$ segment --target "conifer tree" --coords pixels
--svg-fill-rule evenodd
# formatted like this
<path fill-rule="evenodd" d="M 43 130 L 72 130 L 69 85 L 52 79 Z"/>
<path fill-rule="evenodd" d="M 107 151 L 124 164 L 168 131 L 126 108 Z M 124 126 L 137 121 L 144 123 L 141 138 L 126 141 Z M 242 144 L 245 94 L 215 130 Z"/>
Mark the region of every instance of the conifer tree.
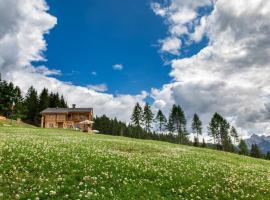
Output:
<path fill-rule="evenodd" d="M 194 134 L 195 132 L 196 136 L 196 140 L 199 144 L 199 140 L 198 136 L 201 135 L 202 135 L 202 124 L 201 120 L 200 120 L 198 115 L 195 113 L 192 121 L 192 129 Z"/>
<path fill-rule="evenodd" d="M 269 150 L 266 154 L 265 159 L 270 160 L 270 152 Z"/>
<path fill-rule="evenodd" d="M 233 147 L 229 133 L 230 124 L 219 114 L 217 113 L 215 113 L 212 118 L 209 124 L 208 129 L 209 135 L 214 139 L 214 143 L 217 145 L 217 149 L 219 149 L 227 151 L 233 151 Z"/>
<path fill-rule="evenodd" d="M 48 89 L 44 88 L 40 94 L 39 97 L 39 111 L 42 111 L 50 106 L 50 99 Z"/>
<path fill-rule="evenodd" d="M 235 143 L 239 141 L 239 137 L 237 131 L 233 125 L 230 130 L 230 134 L 231 136 L 234 140 L 234 144 L 237 144 Z"/>
<path fill-rule="evenodd" d="M 149 104 L 147 102 L 144 107 L 143 113 L 142 116 L 143 122 L 146 132 L 149 132 L 151 130 L 152 126 L 151 126 L 153 119 L 154 116 L 151 110 L 151 108 Z"/>
<path fill-rule="evenodd" d="M 206 146 L 206 144 L 204 139 L 203 137 L 203 141 L 201 147 L 205 148 Z"/>
<path fill-rule="evenodd" d="M 131 118 L 132 123 L 136 126 L 140 127 L 141 126 L 142 118 L 142 109 L 139 103 L 136 103 L 135 108 L 134 106 L 133 112 Z"/>
<path fill-rule="evenodd" d="M 250 152 L 250 156 L 252 157 L 259 158 L 261 157 L 261 152 L 258 146 L 256 145 L 258 144 L 252 144 Z"/>
<path fill-rule="evenodd" d="M 159 132 L 160 132 L 164 131 L 167 121 L 165 116 L 160 109 L 157 113 L 157 114 L 155 118 L 155 119 L 158 124 Z"/>
<path fill-rule="evenodd" d="M 31 86 L 28 91 L 26 95 L 24 105 L 25 103 L 26 113 L 26 121 L 32 124 L 37 125 L 39 124 L 38 118 L 39 112 L 38 105 L 39 103 L 37 91 Z"/>
<path fill-rule="evenodd" d="M 239 150 L 239 154 L 242 155 L 248 155 L 248 149 L 247 145 L 245 141 L 241 139 L 238 146 Z"/>

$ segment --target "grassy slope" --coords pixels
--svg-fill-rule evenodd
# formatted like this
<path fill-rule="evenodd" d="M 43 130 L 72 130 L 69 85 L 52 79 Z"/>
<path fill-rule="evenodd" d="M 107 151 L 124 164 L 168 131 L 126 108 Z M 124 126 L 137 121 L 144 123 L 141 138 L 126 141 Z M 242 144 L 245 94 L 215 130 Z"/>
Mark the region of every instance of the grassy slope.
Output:
<path fill-rule="evenodd" d="M 23 199 L 113 199 L 270 199 L 270 162 L 213 150 L 196 148 L 154 141 L 149 141 L 101 135 L 89 135 L 74 131 L 51 129 L 0 127 L 0 199 L 12 199 L 16 198 Z"/>

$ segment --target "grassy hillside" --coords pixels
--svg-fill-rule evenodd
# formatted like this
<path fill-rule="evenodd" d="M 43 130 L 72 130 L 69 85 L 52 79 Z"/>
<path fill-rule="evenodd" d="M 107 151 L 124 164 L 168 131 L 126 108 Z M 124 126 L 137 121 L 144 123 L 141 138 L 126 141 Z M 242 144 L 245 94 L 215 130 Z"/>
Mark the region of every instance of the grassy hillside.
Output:
<path fill-rule="evenodd" d="M 196 148 L 154 141 L 149 141 L 101 135 L 91 135 L 67 130 L 28 128 L 0 127 L 0 199 L 112 199 L 270 199 L 270 161 L 257 159 L 206 149 Z"/>
<path fill-rule="evenodd" d="M 21 121 L 14 120 L 8 119 L 5 120 L 1 119 L 0 120 L 0 128 L 3 127 L 21 127 L 30 128 L 34 128 L 34 126 L 24 123 Z"/>

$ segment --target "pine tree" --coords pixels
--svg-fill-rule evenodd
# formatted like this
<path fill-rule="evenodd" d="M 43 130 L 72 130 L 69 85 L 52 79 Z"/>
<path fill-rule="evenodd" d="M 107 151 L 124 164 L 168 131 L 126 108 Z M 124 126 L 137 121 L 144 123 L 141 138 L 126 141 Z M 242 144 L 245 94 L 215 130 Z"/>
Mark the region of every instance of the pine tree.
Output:
<path fill-rule="evenodd" d="M 163 131 L 166 125 L 167 121 L 165 116 L 160 109 L 157 113 L 155 120 L 157 121 L 160 134 L 162 131 Z"/>
<path fill-rule="evenodd" d="M 252 144 L 250 152 L 250 156 L 252 157 L 259 158 L 262 156 L 261 152 L 258 146 L 256 145 L 258 144 Z"/>
<path fill-rule="evenodd" d="M 176 132 L 179 141 L 177 142 L 182 143 L 187 143 L 188 141 L 187 134 L 188 134 L 186 130 L 186 121 L 184 112 L 180 106 L 174 105 L 173 105 L 169 116 L 168 129 L 171 133 Z"/>
<path fill-rule="evenodd" d="M 213 138 L 214 142 L 217 146 L 217 149 L 221 149 L 227 151 L 233 151 L 233 147 L 229 133 L 230 124 L 219 114 L 217 113 L 215 113 L 212 118 L 209 124 L 208 129 L 209 135 Z"/>
<path fill-rule="evenodd" d="M 145 127 L 146 132 L 150 132 L 151 128 L 152 128 L 151 123 L 152 125 L 154 115 L 153 114 L 151 110 L 151 108 L 149 104 L 147 103 L 146 103 L 144 108 L 142 117 L 143 121 L 143 123 Z"/>
<path fill-rule="evenodd" d="M 206 144 L 204 139 L 203 137 L 203 141 L 201 147 L 204 148 L 206 147 Z"/>
<path fill-rule="evenodd" d="M 193 133 L 197 134 L 196 135 L 196 140 L 199 144 L 199 140 L 198 136 L 201 135 L 202 135 L 202 124 L 201 120 L 200 120 L 198 115 L 195 113 L 193 119 L 192 123 L 192 127 Z"/>
<path fill-rule="evenodd" d="M 241 139 L 238 146 L 239 150 L 239 154 L 242 155 L 248 155 L 249 151 L 248 153 L 248 148 L 246 142 L 245 141 Z"/>
<path fill-rule="evenodd" d="M 234 144 L 237 144 L 235 143 L 239 141 L 239 137 L 237 131 L 233 125 L 230 130 L 230 134 L 231 136 L 234 140 Z"/>
<path fill-rule="evenodd" d="M 141 126 L 142 116 L 142 109 L 139 103 L 136 103 L 136 104 L 133 111 L 131 118 L 132 122 L 134 125 L 139 127 Z"/>
<path fill-rule="evenodd" d="M 50 106 L 50 98 L 49 96 L 48 89 L 44 88 L 40 94 L 39 97 L 39 111 L 42 111 Z"/>
<path fill-rule="evenodd" d="M 265 159 L 270 160 L 270 152 L 269 150 L 266 154 Z"/>
<path fill-rule="evenodd" d="M 26 95 L 24 103 L 25 104 L 26 112 L 25 110 L 26 114 L 25 112 L 26 117 L 26 121 L 32 124 L 37 125 L 39 124 L 38 117 L 39 113 L 38 106 L 37 106 L 39 102 L 38 97 L 37 91 L 31 86 L 28 91 Z"/>

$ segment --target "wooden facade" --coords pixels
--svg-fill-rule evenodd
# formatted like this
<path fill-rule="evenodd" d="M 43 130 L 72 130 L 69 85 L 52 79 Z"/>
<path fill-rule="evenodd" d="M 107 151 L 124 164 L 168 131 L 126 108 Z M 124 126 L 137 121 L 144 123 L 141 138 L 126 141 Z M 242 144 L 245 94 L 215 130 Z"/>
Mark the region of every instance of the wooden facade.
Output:
<path fill-rule="evenodd" d="M 85 130 L 85 124 L 80 123 L 86 120 L 90 122 L 88 126 L 88 130 L 90 131 L 92 130 L 93 120 L 93 109 L 91 108 L 48 108 L 41 112 L 42 116 L 41 123 L 41 127 L 46 128 L 64 128 L 77 129 L 81 129 Z"/>

